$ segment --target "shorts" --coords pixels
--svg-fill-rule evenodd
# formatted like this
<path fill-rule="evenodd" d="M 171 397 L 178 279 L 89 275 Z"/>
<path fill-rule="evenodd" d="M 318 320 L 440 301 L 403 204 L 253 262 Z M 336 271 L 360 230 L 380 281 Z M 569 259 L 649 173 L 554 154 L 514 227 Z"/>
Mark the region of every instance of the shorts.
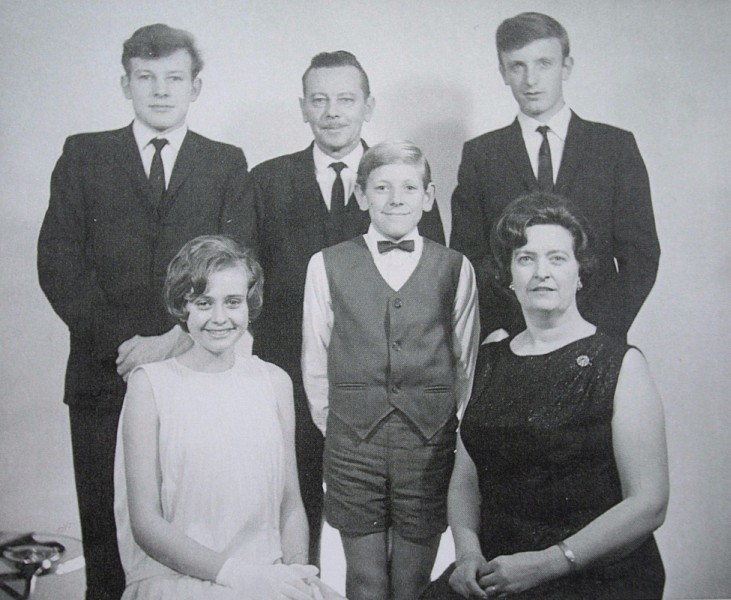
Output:
<path fill-rule="evenodd" d="M 447 492 L 454 462 L 457 422 L 456 415 L 429 440 L 425 440 L 416 427 L 400 412 L 395 410 L 386 417 L 366 440 L 361 440 L 352 429 L 331 413 L 328 423 L 324 454 L 324 479 L 326 483 L 325 516 L 328 523 L 346 537 L 357 537 L 386 531 L 392 528 L 404 538 L 417 543 L 443 533 L 447 526 Z"/>

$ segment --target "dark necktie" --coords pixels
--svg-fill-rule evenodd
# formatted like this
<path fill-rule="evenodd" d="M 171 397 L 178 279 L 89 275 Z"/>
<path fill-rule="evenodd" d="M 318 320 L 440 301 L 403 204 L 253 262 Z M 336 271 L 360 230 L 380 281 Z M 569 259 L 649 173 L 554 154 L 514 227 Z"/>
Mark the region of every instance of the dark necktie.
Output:
<path fill-rule="evenodd" d="M 537 127 L 537 131 L 543 136 L 543 140 L 539 150 L 538 163 L 538 174 L 537 178 L 540 191 L 552 192 L 554 187 L 551 152 L 547 134 L 550 128 L 546 125 Z"/>
<path fill-rule="evenodd" d="M 347 165 L 342 162 L 335 162 L 328 165 L 336 172 L 336 177 L 333 183 L 331 195 L 331 199 L 330 210 L 332 214 L 342 213 L 345 208 L 345 195 L 344 184 L 341 176 L 341 172 Z"/>
<path fill-rule="evenodd" d="M 155 148 L 155 153 L 152 160 L 150 171 L 149 180 L 151 191 L 151 195 L 153 203 L 156 207 L 160 206 L 166 188 L 164 167 L 161 154 L 163 147 L 168 144 L 168 140 L 164 138 L 155 138 L 150 141 Z"/>
<path fill-rule="evenodd" d="M 379 253 L 386 253 L 396 249 L 401 250 L 407 252 L 413 252 L 415 248 L 415 244 L 414 240 L 405 240 L 398 242 L 394 242 L 385 240 L 383 241 L 378 241 L 377 246 Z"/>

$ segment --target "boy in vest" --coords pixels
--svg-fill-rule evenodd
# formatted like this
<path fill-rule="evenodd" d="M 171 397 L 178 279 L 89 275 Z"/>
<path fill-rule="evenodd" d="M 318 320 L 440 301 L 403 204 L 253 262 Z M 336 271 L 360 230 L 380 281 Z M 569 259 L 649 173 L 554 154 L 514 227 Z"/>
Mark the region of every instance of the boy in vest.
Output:
<path fill-rule="evenodd" d="M 458 410 L 468 399 L 478 343 L 479 327 L 474 270 L 468 260 L 459 253 L 420 236 L 417 226 L 424 212 L 433 208 L 435 193 L 428 163 L 419 148 L 408 142 L 389 142 L 376 145 L 363 155 L 358 169 L 355 193 L 360 209 L 369 211 L 371 222 L 368 233 L 319 252 L 310 259 L 305 286 L 302 366 L 305 386 L 313 420 L 325 436 L 324 477 L 326 484 L 325 517 L 340 532 L 347 562 L 346 595 L 351 600 L 377 599 L 414 600 L 428 584 L 442 532 L 446 529 L 447 489 L 453 463 Z"/>

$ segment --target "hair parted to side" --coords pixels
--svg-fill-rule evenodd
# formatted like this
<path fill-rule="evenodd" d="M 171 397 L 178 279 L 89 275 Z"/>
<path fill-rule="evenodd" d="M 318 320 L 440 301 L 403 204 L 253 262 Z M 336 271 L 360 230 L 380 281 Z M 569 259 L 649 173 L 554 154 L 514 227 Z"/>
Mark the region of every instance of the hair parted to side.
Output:
<path fill-rule="evenodd" d="M 503 287 L 507 288 L 512 280 L 511 267 L 513 252 L 527 243 L 526 230 L 532 225 L 558 225 L 567 230 L 573 238 L 573 251 L 579 265 L 579 272 L 583 285 L 583 289 L 590 287 L 592 274 L 595 267 L 596 260 L 590 245 L 590 229 L 588 224 L 575 207 L 565 198 L 557 194 L 542 192 L 532 192 L 515 199 L 507 205 L 492 229 L 490 239 L 496 278 Z"/>
<path fill-rule="evenodd" d="M 196 78 L 202 69 L 204 64 L 192 34 L 184 30 L 173 28 L 165 24 L 158 23 L 142 27 L 136 30 L 130 38 L 123 43 L 122 63 L 126 74 L 130 75 L 131 58 L 154 59 L 168 56 L 181 49 L 185 50 L 190 54 L 192 63 L 192 79 Z"/>
<path fill-rule="evenodd" d="M 561 24 L 550 16 L 536 12 L 524 12 L 502 22 L 496 32 L 496 43 L 499 61 L 502 65 L 501 53 L 519 49 L 539 39 L 556 38 L 560 41 L 564 59 L 570 55 L 570 46 L 567 32 Z"/>
<path fill-rule="evenodd" d="M 180 322 L 184 330 L 188 331 L 186 322 L 188 317 L 187 304 L 205 293 L 210 276 L 214 273 L 232 267 L 241 267 L 246 271 L 248 283 L 247 300 L 250 322 L 260 314 L 263 304 L 263 292 L 264 280 L 263 271 L 252 250 L 242 247 L 229 237 L 221 235 L 206 235 L 194 238 L 183 246 L 169 264 L 163 291 L 164 303 L 169 313 Z"/>
<path fill-rule="evenodd" d="M 306 95 L 306 78 L 310 71 L 314 69 L 343 67 L 350 66 L 356 68 L 359 72 L 361 76 L 361 84 L 366 100 L 370 95 L 370 88 L 368 76 L 356 57 L 350 52 L 343 50 L 329 52 L 321 52 L 313 57 L 310 64 L 303 74 L 302 81 L 303 95 Z"/>
<path fill-rule="evenodd" d="M 409 141 L 396 140 L 382 142 L 373 146 L 365 152 L 359 164 L 356 181 L 360 188 L 365 191 L 369 174 L 381 166 L 392 164 L 404 164 L 417 167 L 421 172 L 424 189 L 431 183 L 431 172 L 429 164 L 424 154 L 416 145 Z"/>

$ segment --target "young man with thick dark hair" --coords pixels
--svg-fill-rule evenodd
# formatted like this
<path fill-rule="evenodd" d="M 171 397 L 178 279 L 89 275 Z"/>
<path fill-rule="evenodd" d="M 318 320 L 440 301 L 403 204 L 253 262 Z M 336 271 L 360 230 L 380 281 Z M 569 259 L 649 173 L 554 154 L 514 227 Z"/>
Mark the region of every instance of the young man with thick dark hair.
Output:
<path fill-rule="evenodd" d="M 191 34 L 159 23 L 139 29 L 124 43 L 122 89 L 134 108 L 134 121 L 123 129 L 69 136 L 52 176 L 50 201 L 38 241 L 38 270 L 41 287 L 70 332 L 70 353 L 66 374 L 64 401 L 69 405 L 73 456 L 87 575 L 87 600 L 120 598 L 125 584 L 117 550 L 113 506 L 113 469 L 118 417 L 126 389 L 125 379 L 134 366 L 173 354 L 179 339 L 186 337 L 166 313 L 161 292 L 168 263 L 184 243 L 198 235 L 225 233 L 246 244 L 248 222 L 242 200 L 248 167 L 242 149 L 212 141 L 187 129 L 186 117 L 190 104 L 197 99 L 202 85 L 198 76 L 203 64 Z"/>
<path fill-rule="evenodd" d="M 452 232 L 450 245 L 470 258 L 477 275 L 483 337 L 502 335 L 504 330 L 516 333 L 524 327 L 516 302 L 499 291 L 489 266 L 489 237 L 493 224 L 510 201 L 530 191 L 539 190 L 558 193 L 570 199 L 587 219 L 593 234 L 592 244 L 598 257 L 597 285 L 579 294 L 578 303 L 583 316 L 604 332 L 623 339 L 653 286 L 658 268 L 660 249 L 656 233 L 647 172 L 633 135 L 616 127 L 584 120 L 571 110 L 564 100 L 563 85 L 570 77 L 573 65 L 567 33 L 563 26 L 550 16 L 539 13 L 522 13 L 503 22 L 498 28 L 496 38 L 500 72 L 519 106 L 519 114 L 510 126 L 481 135 L 465 143 L 455 191 L 452 198 Z"/>

